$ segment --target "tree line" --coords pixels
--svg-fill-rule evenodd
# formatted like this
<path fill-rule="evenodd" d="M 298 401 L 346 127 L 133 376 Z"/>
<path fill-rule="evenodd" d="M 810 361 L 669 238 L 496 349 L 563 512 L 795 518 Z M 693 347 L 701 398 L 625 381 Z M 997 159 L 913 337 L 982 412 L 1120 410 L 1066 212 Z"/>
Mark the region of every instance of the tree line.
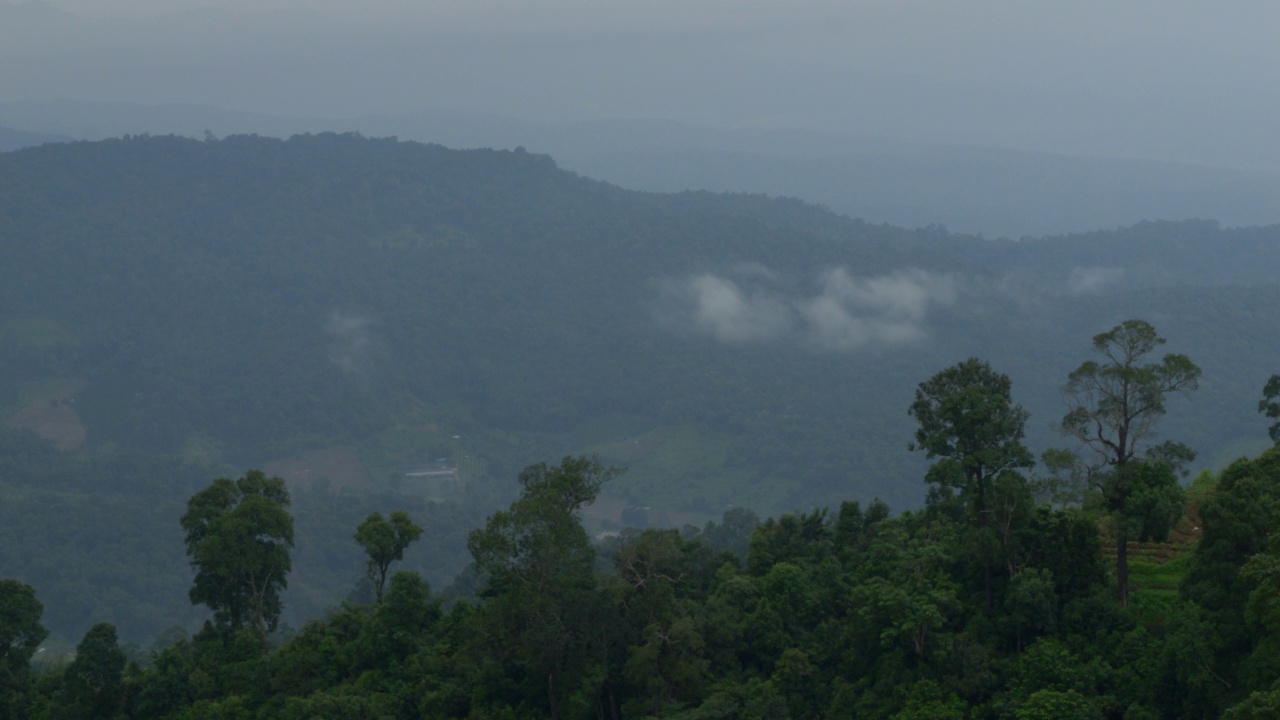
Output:
<path fill-rule="evenodd" d="M 592 542 L 578 515 L 620 471 L 583 456 L 529 466 L 518 476 L 519 497 L 467 537 L 472 563 L 448 595 L 435 592 L 414 572 L 390 570 L 423 531 L 405 512 L 368 515 L 351 536 L 365 553 L 369 600 L 343 603 L 295 633 L 281 634 L 278 624 L 294 538 L 285 483 L 256 471 L 215 481 L 190 497 L 181 524 L 195 577 L 188 597 L 211 613 L 201 630 L 145 657 L 129 659 L 109 622 L 92 627 L 67 663 L 32 663 L 45 636 L 35 589 L 13 580 L 0 581 L 0 708 L 11 718 L 720 718 L 1271 718 L 1280 708 L 1280 446 L 1228 466 L 1197 507 L 1200 541 L 1175 564 L 1183 578 L 1171 598 L 1132 586 L 1127 551 L 1131 541 L 1162 540 L 1183 516 L 1188 497 L 1179 479 L 1193 456 L 1188 447 L 1155 438 L 1170 395 L 1196 390 L 1201 370 L 1183 354 L 1153 355 L 1164 341 L 1147 322 L 1131 319 L 1093 338 L 1094 356 L 1068 375 L 1062 430 L 1075 446 L 1045 453 L 1042 473 L 1022 440 L 1028 413 L 1013 401 L 1010 379 L 974 357 L 921 381 L 908 412 L 918 425 L 912 447 L 930 458 L 926 506 L 892 516 L 884 502 L 853 503 L 764 520 L 740 508 L 701 528 L 632 530 Z M 1271 378 L 1259 410 L 1272 418 L 1278 378 Z M 1103 542 L 1114 544 L 1114 573 Z"/>

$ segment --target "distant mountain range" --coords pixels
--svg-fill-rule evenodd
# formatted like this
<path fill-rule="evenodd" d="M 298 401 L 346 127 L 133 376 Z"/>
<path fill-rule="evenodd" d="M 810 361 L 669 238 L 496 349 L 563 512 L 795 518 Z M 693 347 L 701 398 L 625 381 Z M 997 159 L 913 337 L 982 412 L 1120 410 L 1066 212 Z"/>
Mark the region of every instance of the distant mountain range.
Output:
<path fill-rule="evenodd" d="M 918 227 L 939 223 L 954 231 L 1012 238 L 1116 228 L 1147 220 L 1215 219 L 1230 227 L 1280 222 L 1280 175 L 1265 172 L 1114 157 L 1069 156 L 994 148 L 939 145 L 886 136 L 759 129 L 722 130 L 665 121 L 621 120 L 567 123 L 533 122 L 498 116 L 442 111 L 396 116 L 371 116 L 336 119 L 273 116 L 221 110 L 210 106 L 52 101 L 0 102 L 0 125 L 56 134 L 57 139 L 101 139 L 129 134 L 177 134 L 189 137 L 251 133 L 277 137 L 336 130 L 435 143 L 458 148 L 521 148 L 552 155 L 561 167 L 628 188 L 656 192 L 704 190 L 796 197 L 869 222 Z M 48 141 L 42 134 L 1 141 L 6 149 Z"/>

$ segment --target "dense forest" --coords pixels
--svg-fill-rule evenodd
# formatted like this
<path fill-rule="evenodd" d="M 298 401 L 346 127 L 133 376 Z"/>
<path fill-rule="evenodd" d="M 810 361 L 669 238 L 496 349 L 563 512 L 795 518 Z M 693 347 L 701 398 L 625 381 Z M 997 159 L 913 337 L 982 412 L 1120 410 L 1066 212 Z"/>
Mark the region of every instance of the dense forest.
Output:
<path fill-rule="evenodd" d="M 895 515 L 878 499 L 764 520 L 741 508 L 702 528 L 625 530 L 590 539 L 580 515 L 623 470 L 583 456 L 528 466 L 518 476 L 519 496 L 466 537 L 471 564 L 458 585 L 441 595 L 415 572 L 392 569 L 424 532 L 408 512 L 370 513 L 350 537 L 366 558 L 361 590 L 296 631 L 279 623 L 294 548 L 301 550 L 285 482 L 257 471 L 214 481 L 191 495 L 178 525 L 194 572 L 188 597 L 211 614 L 194 637 L 174 628 L 145 651 L 121 643 L 114 623 L 97 622 L 67 657 L 38 657 L 45 632 L 37 590 L 13 579 L 0 580 L 0 703 L 9 718 L 835 718 L 1273 718 L 1280 709 L 1280 649 L 1275 644 L 1280 445 L 1183 486 L 1181 478 L 1194 454 L 1181 442 L 1155 439 L 1172 395 L 1198 392 L 1202 370 L 1184 354 L 1160 352 L 1165 341 L 1147 321 L 1132 319 L 1092 338 L 1094 353 L 1069 374 L 1063 432 L 1075 442 L 1054 454 L 1052 477 L 1026 473 L 1035 463 L 1023 441 L 1028 412 L 1013 401 L 1011 379 L 974 357 L 919 382 L 909 413 L 917 425 L 913 447 L 929 459 L 925 508 Z M 1280 442 L 1280 375 L 1271 376 L 1258 406 Z"/>
<path fill-rule="evenodd" d="M 198 705 L 207 716 L 392 716 L 546 716 L 554 702 L 562 715 L 849 715 L 877 717 L 964 707 L 970 716 L 1034 716 L 1014 694 L 1019 663 L 1038 646 L 1092 679 L 1063 684 L 1099 716 L 1213 714 L 1270 687 L 1259 624 L 1244 608 L 1260 579 L 1242 580 L 1229 599 L 1183 581 L 1207 551 L 1243 559 L 1266 549 L 1265 483 L 1231 501 L 1232 478 L 1268 467 L 1266 418 L 1252 411 L 1277 364 L 1280 228 L 1223 228 L 1211 221 L 1151 222 L 1111 231 L 1014 241 L 867 224 L 798 201 L 749 195 L 635 193 L 560 170 L 549 157 L 327 134 L 282 139 L 143 137 L 49 145 L 0 154 L 0 571 L 9 605 L 48 630 L 43 657 L 70 658 L 78 640 L 129 659 L 109 712 L 160 718 Z M 1052 452 L 1009 465 L 1015 509 L 1002 527 L 938 467 L 947 455 L 918 437 L 920 381 L 977 356 L 1008 381 L 996 394 L 1019 409 L 1018 438 L 1032 458 L 1073 442 L 1063 419 L 1063 393 L 1098 332 L 1143 317 L 1199 369 L 1196 393 L 1171 392 L 1152 449 L 1169 437 L 1196 451 L 1159 458 L 1196 481 L 1182 500 L 1160 472 L 1131 508 L 1125 491 L 1084 493 L 1090 470 Z M 272 632 L 248 641 L 216 623 L 186 639 L 216 609 L 187 601 L 194 574 L 181 520 L 213 477 L 240 477 L 251 466 L 285 482 L 292 548 Z M 531 460 L 596 456 L 589 478 L 607 478 L 554 520 L 579 572 L 558 594 L 581 605 L 581 623 L 551 644 L 572 660 L 553 690 L 527 649 L 551 641 L 524 634 L 500 561 L 475 544 L 501 518 L 528 523 Z M 39 716 L 70 717 L 66 663 L 16 651 L 5 659 L 17 703 Z M 422 529 L 380 591 L 363 573 L 367 549 L 351 537 L 367 518 L 403 512 Z M 887 595 L 910 562 L 937 605 L 918 645 Z M 1119 583 L 1120 518 L 1141 538 L 1160 536 L 1159 508 L 1174 526 L 1173 555 L 1155 571 L 1135 539 L 1130 583 Z M 1248 548 L 1227 553 L 1209 542 L 1219 500 L 1251 515 Z M 1168 642 L 1219 624 L 1226 642 L 1167 659 Z M 1172 667 L 1197 679 L 1164 679 L 1187 697 L 1142 695 L 1136 688 Z M 255 686 L 288 664 L 301 685 Z M 1019 603 L 1041 603 L 1037 620 L 1013 620 Z"/>

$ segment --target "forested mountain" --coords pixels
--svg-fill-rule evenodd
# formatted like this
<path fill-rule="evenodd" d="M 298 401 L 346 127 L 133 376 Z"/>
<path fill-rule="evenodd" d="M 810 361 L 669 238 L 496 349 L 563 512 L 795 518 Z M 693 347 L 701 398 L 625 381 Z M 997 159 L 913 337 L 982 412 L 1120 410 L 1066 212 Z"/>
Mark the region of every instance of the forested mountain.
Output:
<path fill-rule="evenodd" d="M 881 497 L 896 509 L 921 505 L 924 457 L 906 452 L 913 426 L 906 412 L 916 384 L 946 365 L 977 355 L 1012 377 L 1014 397 L 1029 410 L 1028 444 L 1034 452 L 1062 444 L 1060 387 L 1089 349 L 1089 338 L 1126 318 L 1144 317 L 1204 369 L 1200 392 L 1175 404 L 1164 430 L 1198 450 L 1202 465 L 1217 465 L 1265 443 L 1265 422 L 1252 411 L 1275 362 L 1280 228 L 1223 229 L 1209 221 L 1166 222 L 1077 236 L 995 242 L 930 228 L 913 231 L 852 220 L 794 200 L 745 195 L 637 193 L 565 172 L 549 157 L 518 151 L 466 151 L 345 134 L 287 139 L 143 137 L 52 145 L 0 154 L 0 408 L 6 417 L 5 506 L 16 522 L 1 567 L 36 585 L 57 574 L 55 556 L 77 563 L 67 528 L 48 507 L 80 518 L 96 506 L 116 517 L 149 517 L 125 535 L 140 547 L 174 534 L 177 509 L 199 482 L 249 466 L 283 475 L 299 492 L 300 530 L 342 545 L 347 534 L 320 530 L 408 498 L 440 521 L 427 527 L 431 581 L 444 584 L 463 568 L 462 533 L 515 491 L 509 480 L 528 461 L 582 451 L 628 468 L 586 516 L 593 531 L 629 524 L 702 524 L 735 504 L 768 513 Z M 349 547 L 311 565 L 300 558 L 294 592 L 314 592 L 304 615 L 330 604 L 359 556 Z M 85 587 L 78 611 L 65 610 L 65 627 L 107 617 L 108 600 Z M 180 599 L 186 567 L 170 537 L 169 554 L 154 560 Z M 139 580 L 113 604 L 139 612 L 130 636 L 145 637 Z"/>
<path fill-rule="evenodd" d="M 796 197 L 825 206 L 839 214 L 908 227 L 942 224 L 955 231 L 1014 238 L 1118 227 L 1150 219 L 1215 218 L 1231 226 L 1266 224 L 1280 220 L 1280 176 L 1265 171 L 1117 157 L 1019 151 L 995 146 L 950 145 L 879 134 L 741 127 L 730 130 L 674 121 L 630 119 L 549 122 L 437 109 L 405 114 L 328 118 L 279 116 L 226 110 L 208 105 L 29 100 L 0 102 L 0 125 L 63 133 L 88 141 L 139 133 L 202 136 L 207 131 L 219 136 L 253 133 L 275 137 L 337 129 L 437 143 L 456 148 L 524 148 L 553 156 L 560 167 L 627 188 L 655 192 L 678 192 L 691 189 Z M 44 141 L 33 133 L 28 145 Z"/>

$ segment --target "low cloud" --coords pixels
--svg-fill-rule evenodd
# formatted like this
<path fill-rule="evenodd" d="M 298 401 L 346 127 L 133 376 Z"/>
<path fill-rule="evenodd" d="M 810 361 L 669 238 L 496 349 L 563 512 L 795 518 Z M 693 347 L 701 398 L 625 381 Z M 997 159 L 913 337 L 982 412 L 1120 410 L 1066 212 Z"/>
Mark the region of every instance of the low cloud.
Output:
<path fill-rule="evenodd" d="M 1082 295 L 1098 293 L 1119 282 L 1124 279 L 1126 272 L 1124 268 L 1096 266 L 1092 267 L 1073 267 L 1068 283 L 1069 290 L 1073 293 Z"/>
<path fill-rule="evenodd" d="M 372 345 L 370 326 L 372 322 L 369 318 L 353 314 L 334 311 L 325 323 L 324 330 L 329 339 L 328 351 L 330 360 L 340 369 L 349 374 L 362 371 L 368 360 Z"/>
<path fill-rule="evenodd" d="M 949 278 L 918 271 L 901 272 L 886 276 L 861 279 L 852 277 L 842 268 L 823 273 L 820 282 L 822 293 L 799 306 L 810 336 L 821 345 L 835 349 L 852 349 L 868 345 L 891 345 L 917 341 L 924 337 L 927 311 L 933 303 L 951 304 L 955 297 L 954 285 Z"/>
<path fill-rule="evenodd" d="M 954 283 L 949 277 L 916 270 L 863 278 L 852 276 L 846 269 L 838 268 L 818 274 L 809 293 L 785 287 L 768 271 L 699 274 L 665 285 L 665 319 L 726 343 L 743 344 L 790 340 L 823 349 L 848 351 L 873 346 L 890 346 L 920 341 L 925 337 L 927 313 L 932 305 L 953 303 L 956 295 Z"/>
<path fill-rule="evenodd" d="M 783 334 L 793 323 L 792 310 L 783 300 L 762 293 L 746 290 L 730 279 L 710 274 L 705 274 L 688 280 L 688 292 L 693 302 L 693 320 L 697 327 L 722 341 L 731 342 L 746 342 L 768 340 Z"/>

